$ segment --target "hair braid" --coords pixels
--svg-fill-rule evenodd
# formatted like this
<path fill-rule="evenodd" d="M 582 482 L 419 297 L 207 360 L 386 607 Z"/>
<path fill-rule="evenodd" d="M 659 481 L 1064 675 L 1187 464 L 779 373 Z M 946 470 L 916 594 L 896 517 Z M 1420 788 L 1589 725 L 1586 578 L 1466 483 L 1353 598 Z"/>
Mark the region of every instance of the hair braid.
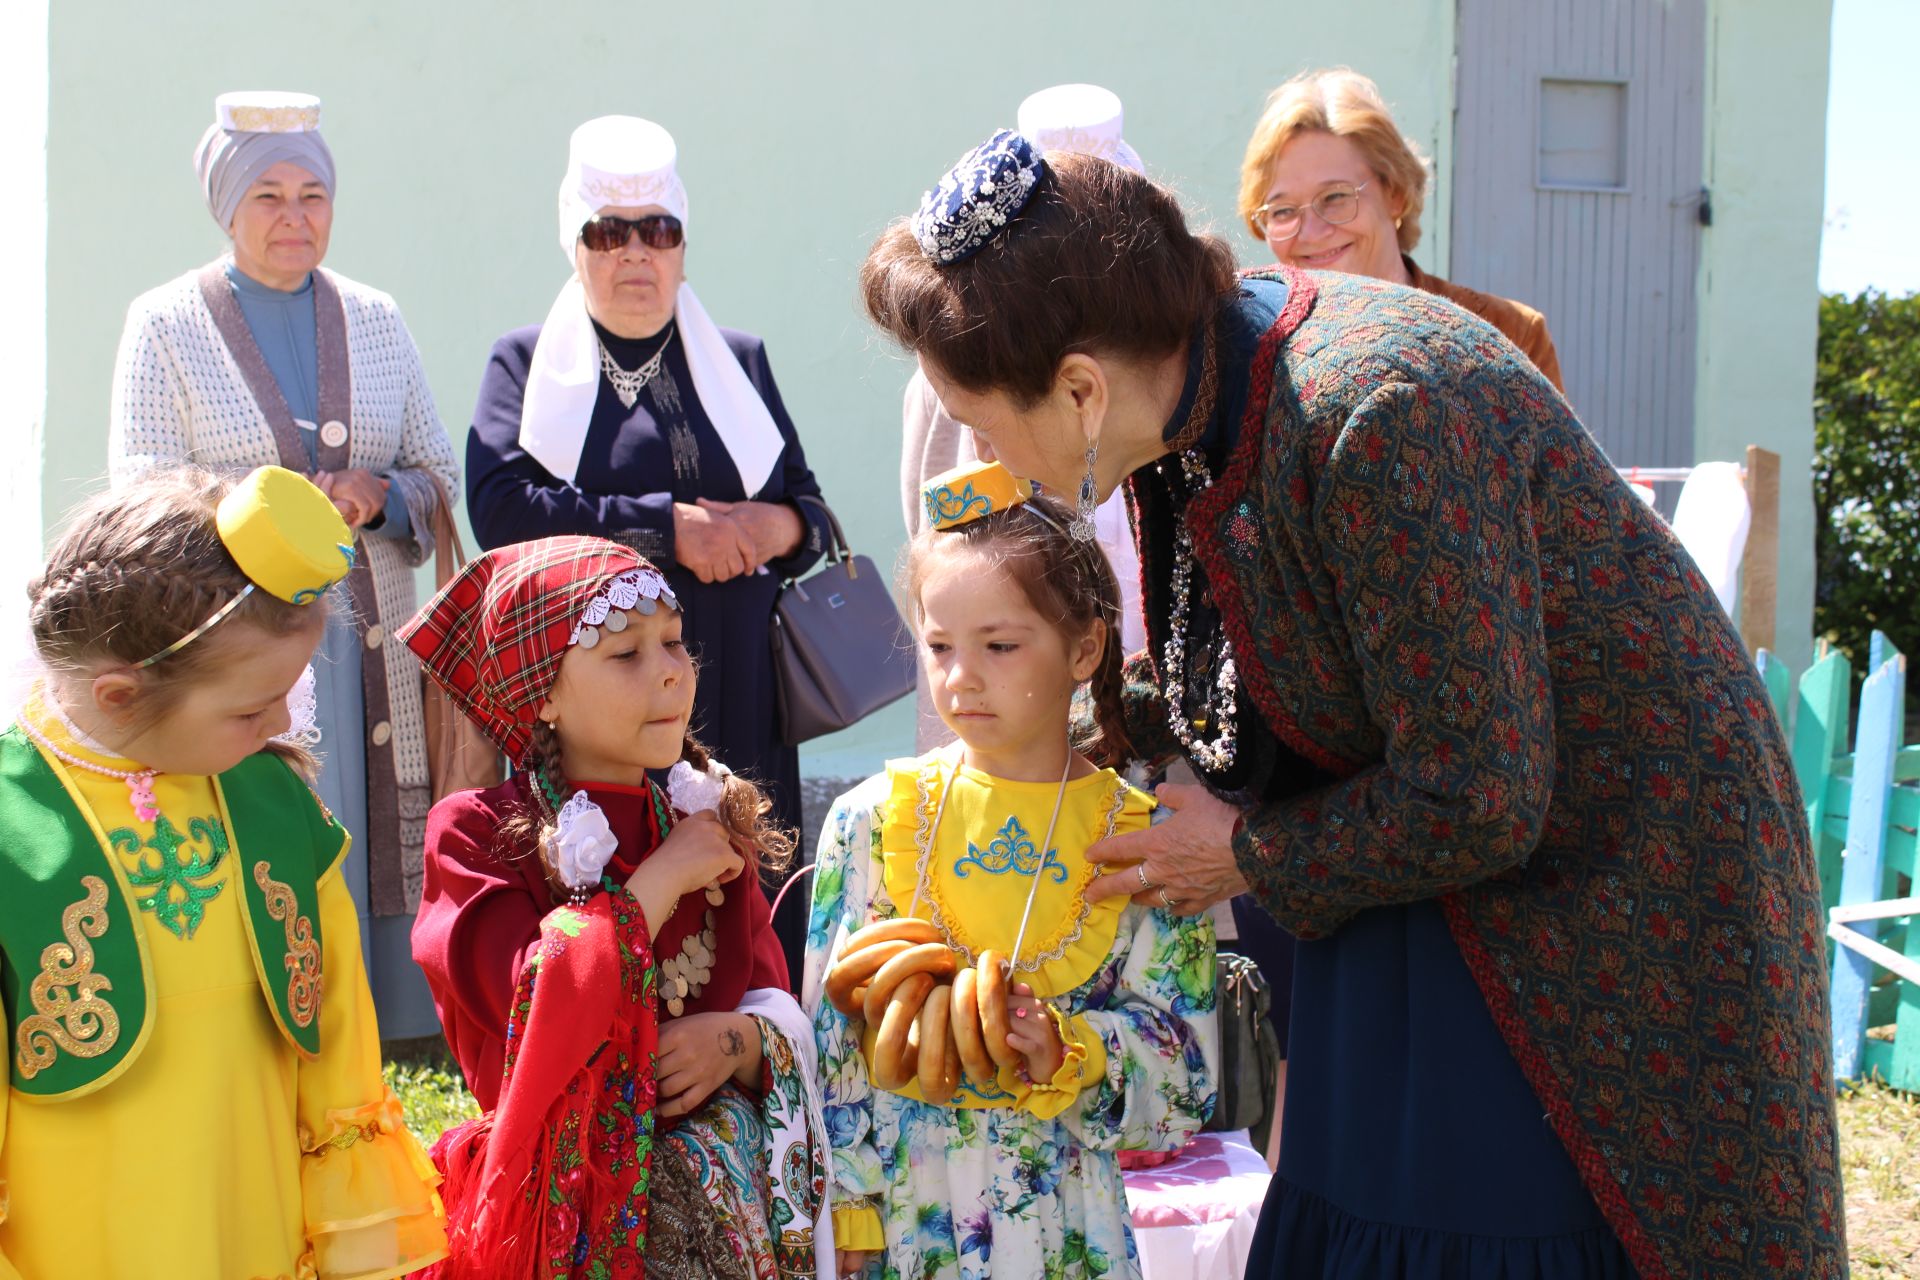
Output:
<path fill-rule="evenodd" d="M 528 753 L 517 771 L 524 776 L 528 795 L 525 803 L 514 806 L 496 831 L 495 850 L 506 861 L 538 858 L 549 882 L 558 885 L 557 869 L 547 852 L 554 833 L 558 806 L 552 805 L 545 795 L 543 780 L 555 781 L 565 777 L 561 768 L 561 746 L 557 732 L 544 721 L 535 721 Z"/>

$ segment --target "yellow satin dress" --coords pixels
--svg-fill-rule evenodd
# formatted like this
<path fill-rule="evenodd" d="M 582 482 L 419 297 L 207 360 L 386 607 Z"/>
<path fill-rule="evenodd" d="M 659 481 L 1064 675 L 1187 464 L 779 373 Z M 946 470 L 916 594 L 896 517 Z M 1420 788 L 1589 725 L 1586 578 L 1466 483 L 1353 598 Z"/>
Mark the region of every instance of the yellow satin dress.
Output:
<path fill-rule="evenodd" d="M 127 874 L 151 874 L 169 859 L 178 867 L 153 904 L 135 909 L 152 962 L 154 1012 L 148 1037 L 124 1070 L 77 1097 L 48 1102 L 12 1093 L 0 1070 L 0 1280 L 383 1280 L 413 1272 L 446 1255 L 437 1171 L 402 1122 L 400 1103 L 383 1084 L 378 1034 L 355 910 L 337 862 L 318 882 L 323 981 L 320 1057 L 306 1062 L 278 1030 L 259 979 L 240 886 L 230 883 L 244 851 L 233 850 L 202 872 L 212 853 L 203 840 L 176 841 L 194 820 L 220 817 L 211 778 L 159 775 L 153 790 L 168 829 L 137 820 L 125 782 L 51 761 L 102 833 L 129 829 L 144 842 L 133 854 L 114 850 L 120 892 L 129 892 Z M 117 770 L 136 765 L 83 747 L 54 717 L 40 714 L 32 727 L 64 750 Z"/>

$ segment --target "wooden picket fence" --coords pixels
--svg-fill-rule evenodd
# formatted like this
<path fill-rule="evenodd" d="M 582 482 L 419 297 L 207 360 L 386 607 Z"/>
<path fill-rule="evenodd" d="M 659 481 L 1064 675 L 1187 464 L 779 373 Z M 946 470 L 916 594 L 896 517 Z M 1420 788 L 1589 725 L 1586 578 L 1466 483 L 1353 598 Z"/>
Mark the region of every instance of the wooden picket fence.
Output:
<path fill-rule="evenodd" d="M 1852 670 L 1845 656 L 1824 646 L 1796 687 L 1786 667 L 1764 649 L 1755 656 L 1780 723 L 1791 727 L 1792 753 L 1816 849 L 1831 948 L 1833 1048 L 1836 1078 L 1844 1080 L 1875 1074 L 1900 1090 L 1920 1091 L 1920 896 L 1916 896 L 1916 830 L 1920 828 L 1920 744 L 1904 745 L 1905 659 L 1878 631 L 1873 635 L 1858 719 L 1849 749 L 1849 706 Z"/>

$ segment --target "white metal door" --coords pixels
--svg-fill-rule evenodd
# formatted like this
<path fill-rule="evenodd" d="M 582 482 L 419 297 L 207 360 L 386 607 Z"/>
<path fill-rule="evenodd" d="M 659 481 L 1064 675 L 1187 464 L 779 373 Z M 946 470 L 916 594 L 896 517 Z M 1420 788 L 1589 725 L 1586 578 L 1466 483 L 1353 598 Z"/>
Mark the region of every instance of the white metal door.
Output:
<path fill-rule="evenodd" d="M 1616 465 L 1683 465 L 1692 461 L 1698 247 L 1705 205 L 1702 191 L 1706 0 L 1459 0 L 1450 278 L 1461 284 L 1524 302 L 1544 312 L 1559 354 L 1569 399 Z"/>

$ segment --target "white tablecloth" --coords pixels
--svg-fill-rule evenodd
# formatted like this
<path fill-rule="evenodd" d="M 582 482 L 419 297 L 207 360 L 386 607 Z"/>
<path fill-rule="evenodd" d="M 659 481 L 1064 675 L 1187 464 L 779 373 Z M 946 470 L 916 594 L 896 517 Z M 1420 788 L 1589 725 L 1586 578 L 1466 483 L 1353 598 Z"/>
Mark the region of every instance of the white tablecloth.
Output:
<path fill-rule="evenodd" d="M 1246 1130 L 1225 1134 L 1207 1133 L 1197 1136 L 1175 1161 L 1153 1168 L 1124 1174 L 1130 1216 L 1145 1280 L 1239 1280 L 1244 1274 L 1246 1260 L 1270 1177 L 1264 1158 L 1252 1147 Z"/>

